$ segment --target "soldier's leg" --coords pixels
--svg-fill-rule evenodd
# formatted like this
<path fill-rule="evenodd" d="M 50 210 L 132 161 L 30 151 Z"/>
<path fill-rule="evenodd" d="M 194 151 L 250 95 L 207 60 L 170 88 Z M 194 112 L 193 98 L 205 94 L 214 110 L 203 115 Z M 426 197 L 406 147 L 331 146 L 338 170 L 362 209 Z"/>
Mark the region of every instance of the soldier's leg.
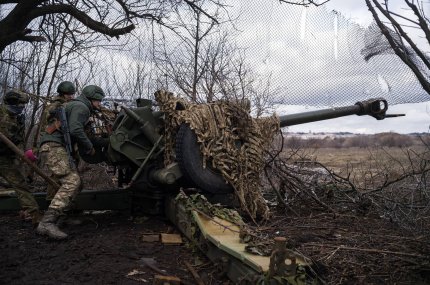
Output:
<path fill-rule="evenodd" d="M 48 184 L 47 188 L 46 192 L 47 190 L 46 196 L 46 200 L 51 201 L 54 197 L 57 191 L 56 187 L 55 189 L 51 184 Z M 59 184 L 61 183 L 57 180 L 56 180 L 55 176 L 51 175 L 51 177 L 49 178 L 51 178 Z"/>
<path fill-rule="evenodd" d="M 59 179 L 61 186 L 58 190 L 51 202 L 49 208 L 55 209 L 61 213 L 65 210 L 69 208 L 72 202 L 76 196 L 79 192 L 80 185 L 81 181 L 77 171 L 71 171 L 66 175 Z"/>
<path fill-rule="evenodd" d="M 20 169 L 20 165 L 18 161 L 13 157 L 4 157 L 0 159 L 0 174 L 13 188 L 17 195 L 21 208 L 27 211 L 32 217 L 33 223 L 37 223 L 39 218 L 39 206 L 36 201 L 32 193 L 28 191 L 28 188 L 23 175 Z"/>
<path fill-rule="evenodd" d="M 53 180 L 59 184 L 61 184 L 47 167 L 46 165 L 47 159 L 47 153 L 48 155 L 47 149 L 49 149 L 48 144 L 47 146 L 46 144 L 45 151 L 40 151 L 40 149 L 38 153 L 39 161 L 39 167 L 44 171 L 45 171 L 48 176 Z M 50 184 L 48 183 L 46 190 L 46 199 L 50 204 L 50 202 L 54 197 L 58 189 L 57 189 Z"/>
<path fill-rule="evenodd" d="M 68 235 L 61 231 L 56 224 L 59 218 L 67 208 L 79 192 L 81 181 L 77 171 L 71 169 L 69 164 L 68 155 L 64 147 L 60 145 L 50 144 L 43 144 L 40 151 L 46 153 L 46 166 L 58 180 L 61 186 L 56 193 L 51 202 L 49 207 L 37 229 L 38 233 L 47 235 L 53 238 L 60 239 L 64 239 Z"/>

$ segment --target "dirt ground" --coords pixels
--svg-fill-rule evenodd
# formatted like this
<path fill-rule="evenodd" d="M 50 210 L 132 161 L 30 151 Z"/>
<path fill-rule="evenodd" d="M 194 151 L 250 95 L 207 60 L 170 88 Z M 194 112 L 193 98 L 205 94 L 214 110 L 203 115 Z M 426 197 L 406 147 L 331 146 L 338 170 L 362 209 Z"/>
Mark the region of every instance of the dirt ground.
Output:
<path fill-rule="evenodd" d="M 179 233 L 171 223 L 162 216 L 151 216 L 139 215 L 131 217 L 130 212 L 104 211 L 83 211 L 75 216 L 84 222 L 78 226 L 66 225 L 63 230 L 69 234 L 69 238 L 65 241 L 50 240 L 45 237 L 37 235 L 30 221 L 25 221 L 20 217 L 19 212 L 0 212 L 0 284 L 128 284 L 152 284 L 155 275 L 175 276 L 181 279 L 182 284 L 195 284 L 195 280 L 185 264 L 185 260 L 197 271 L 206 284 L 230 284 L 227 278 L 221 276 L 217 269 L 202 253 L 191 248 L 189 243 L 184 237 L 182 245 L 164 245 L 160 242 L 146 242 L 141 239 L 144 234 Z M 81 164 L 82 176 L 86 189 L 97 190 L 114 188 L 114 182 L 107 168 Z M 37 177 L 32 184 L 34 192 L 42 192 L 45 184 Z M 153 258 L 157 270 L 151 269 L 142 262 L 142 258 Z"/>
<path fill-rule="evenodd" d="M 137 217 L 133 220 L 126 214 L 113 212 L 80 214 L 85 224 L 78 226 L 68 226 L 64 229 L 71 237 L 65 241 L 56 241 L 37 235 L 29 222 L 22 221 L 17 213 L 0 214 L 0 252 L 2 256 L 0 260 L 0 284 L 125 284 L 129 285 L 142 284 L 152 284 L 155 274 L 161 274 L 175 276 L 180 278 L 183 284 L 195 284 L 194 279 L 185 265 L 184 260 L 194 266 L 201 276 L 209 284 L 230 284 L 224 283 L 227 279 L 218 276 L 216 269 L 201 253 L 190 250 L 187 241 L 181 245 L 164 245 L 159 242 L 142 242 L 142 234 L 178 233 L 170 223 L 161 217 Z M 160 273 L 149 268 L 140 260 L 144 258 L 153 258 Z"/>
<path fill-rule="evenodd" d="M 190 246 L 190 242 L 183 237 L 184 243 L 180 245 L 164 245 L 160 242 L 146 242 L 141 239 L 144 234 L 174 233 L 180 234 L 176 228 L 162 216 L 137 216 L 133 218 L 127 213 L 106 211 L 104 212 L 84 212 L 77 214 L 85 223 L 79 226 L 66 226 L 65 230 L 71 237 L 65 241 L 55 241 L 36 235 L 29 221 L 23 221 L 16 212 L 0 213 L 0 284 L 152 284 L 155 275 L 160 274 L 179 277 L 183 284 L 197 284 L 184 262 L 191 264 L 207 285 L 212 284 L 233 284 L 226 277 L 221 275 L 216 264 L 209 261 L 201 252 Z M 272 219 L 253 227 L 263 236 L 271 238 L 281 236 L 288 238 L 288 246 L 312 261 L 312 275 L 317 276 L 321 284 L 430 284 L 430 231 L 422 230 L 418 231 L 401 228 L 396 223 L 369 210 L 364 211 L 356 205 L 343 208 L 346 203 L 329 204 L 334 207 L 340 206 L 335 213 L 328 211 L 317 204 L 302 200 L 291 206 L 294 212 L 277 207 L 275 203 L 271 203 Z M 103 171 L 96 175 L 86 175 L 87 182 L 96 176 L 98 180 L 106 182 L 106 175 Z M 143 263 L 142 258 L 152 258 L 155 262 L 157 270 L 151 269 Z M 99 184 L 101 188 L 109 185 Z M 324 200 L 328 205 L 331 200 Z"/>
<path fill-rule="evenodd" d="M 143 234 L 179 233 L 171 223 L 162 217 L 149 217 L 145 216 L 132 218 L 126 213 L 108 212 L 85 212 L 78 215 L 85 223 L 79 226 L 66 226 L 65 230 L 71 237 L 65 241 L 54 241 L 37 235 L 28 221 L 23 221 L 16 212 L 4 213 L 0 215 L 0 252 L 2 256 L 0 260 L 0 284 L 152 284 L 155 275 L 160 274 L 149 268 L 142 262 L 141 258 L 153 258 L 162 274 L 179 277 L 183 284 L 197 284 L 185 264 L 185 260 L 194 267 L 206 284 L 232 284 L 225 276 L 221 276 L 216 264 L 211 263 L 202 254 L 192 248 L 187 240 L 181 245 L 164 245 L 159 242 L 146 242 L 141 239 Z M 290 246 L 313 261 L 313 269 L 324 284 L 430 284 L 430 243 L 428 234 L 407 233 L 388 221 L 375 217 L 363 217 L 351 215 L 334 215 L 322 212 L 315 212 L 299 217 L 288 217 L 278 212 L 269 223 L 260 225 L 261 232 L 273 236 L 288 236 Z"/>

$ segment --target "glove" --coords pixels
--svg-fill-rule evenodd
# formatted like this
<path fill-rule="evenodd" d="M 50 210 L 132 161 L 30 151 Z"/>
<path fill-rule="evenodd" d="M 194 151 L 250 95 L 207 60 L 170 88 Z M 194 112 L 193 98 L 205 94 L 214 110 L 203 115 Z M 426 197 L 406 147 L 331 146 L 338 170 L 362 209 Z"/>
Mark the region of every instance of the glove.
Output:
<path fill-rule="evenodd" d="M 37 161 L 38 158 L 37 158 L 33 152 L 33 150 L 31 149 L 27 149 L 29 150 L 26 150 L 24 154 L 26 158 L 27 157 L 30 161 L 34 162 Z"/>

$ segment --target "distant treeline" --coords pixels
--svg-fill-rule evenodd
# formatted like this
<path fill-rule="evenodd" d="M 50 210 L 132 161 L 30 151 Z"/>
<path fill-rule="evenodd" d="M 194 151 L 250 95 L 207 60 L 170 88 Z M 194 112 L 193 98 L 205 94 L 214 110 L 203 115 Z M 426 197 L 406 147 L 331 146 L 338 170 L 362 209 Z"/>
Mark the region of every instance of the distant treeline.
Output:
<path fill-rule="evenodd" d="M 428 146 L 430 143 L 430 134 L 420 135 L 421 136 L 411 135 L 406 135 L 394 133 L 379 133 L 381 134 L 367 135 L 360 135 L 344 137 L 340 136 L 331 137 L 329 136 L 322 138 L 312 138 L 306 139 L 295 136 L 285 136 L 284 142 L 287 147 L 294 148 L 331 148 L 368 147 L 375 147 L 379 146 L 388 147 L 409 147 L 415 145 L 422 145 L 424 141 Z"/>

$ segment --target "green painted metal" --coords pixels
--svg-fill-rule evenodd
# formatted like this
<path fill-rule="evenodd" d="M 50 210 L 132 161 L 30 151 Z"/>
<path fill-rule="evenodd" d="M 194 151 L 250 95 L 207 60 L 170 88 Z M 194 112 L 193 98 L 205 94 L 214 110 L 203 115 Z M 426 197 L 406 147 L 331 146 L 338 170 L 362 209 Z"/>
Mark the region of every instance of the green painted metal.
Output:
<path fill-rule="evenodd" d="M 159 145 L 161 140 L 163 137 L 164 136 L 159 136 L 157 140 L 154 144 L 150 151 L 145 159 L 139 167 L 133 176 L 131 180 L 132 185 L 138 178 L 149 160 Z"/>
<path fill-rule="evenodd" d="M 182 176 L 180 169 L 176 166 L 165 167 L 163 159 L 164 153 L 164 141 L 163 137 L 164 123 L 164 117 L 163 113 L 153 110 L 151 100 L 145 99 L 137 99 L 137 108 L 131 108 L 123 107 L 116 120 L 113 126 L 113 132 L 109 138 L 109 146 L 106 155 L 109 162 L 122 168 L 126 168 L 131 169 L 134 174 L 126 183 L 140 180 L 148 182 L 157 183 L 162 187 L 164 185 L 170 185 L 179 180 Z M 351 106 L 335 108 L 282 116 L 280 118 L 280 126 L 282 127 L 346 116 L 354 114 L 359 115 L 370 115 L 379 120 L 394 115 L 385 115 L 388 108 L 387 100 L 380 98 L 359 102 Z"/>

